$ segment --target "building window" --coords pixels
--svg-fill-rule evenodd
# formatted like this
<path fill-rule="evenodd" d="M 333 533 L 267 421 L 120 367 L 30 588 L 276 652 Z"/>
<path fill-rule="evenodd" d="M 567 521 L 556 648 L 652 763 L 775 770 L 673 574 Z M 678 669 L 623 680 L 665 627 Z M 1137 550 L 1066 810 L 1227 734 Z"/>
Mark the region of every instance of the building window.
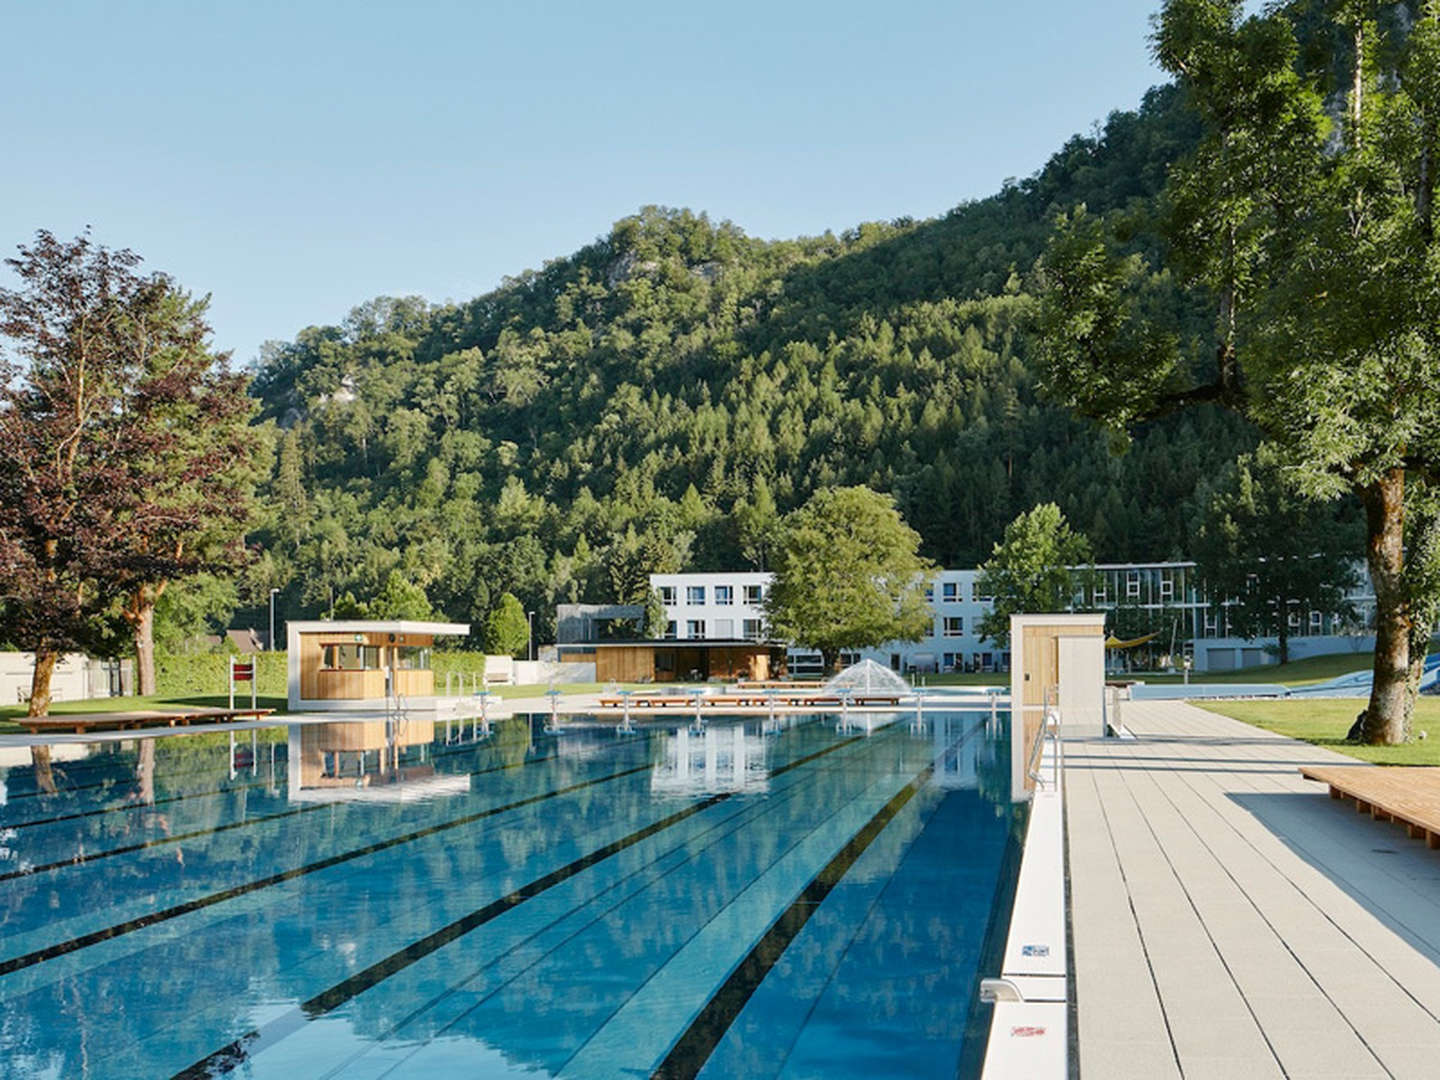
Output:
<path fill-rule="evenodd" d="M 705 620 L 687 620 L 687 638 L 692 639 L 704 639 L 706 636 Z"/>
<path fill-rule="evenodd" d="M 344 643 L 323 645 L 322 668 L 329 670 L 380 670 L 385 666 L 382 661 L 381 648 L 377 646 Z"/>
<path fill-rule="evenodd" d="M 926 583 L 924 591 L 924 599 L 926 603 L 934 603 L 934 587 L 933 583 Z"/>
<path fill-rule="evenodd" d="M 953 653 L 943 653 L 941 667 L 942 671 L 948 672 L 956 670 L 956 660 L 957 654 Z"/>
<path fill-rule="evenodd" d="M 763 624 L 761 619 L 743 619 L 743 633 L 746 640 L 758 641 L 762 639 L 763 635 Z"/>
<path fill-rule="evenodd" d="M 734 639 L 734 621 L 731 619 L 718 619 L 715 623 L 715 627 L 716 637 L 723 640 Z"/>
<path fill-rule="evenodd" d="M 1287 615 L 1287 623 L 1289 628 L 1293 631 L 1299 631 L 1301 624 L 1300 613 L 1296 610 L 1290 610 Z"/>
<path fill-rule="evenodd" d="M 1126 577 L 1126 594 L 1127 598 L 1138 598 L 1140 595 L 1140 575 L 1138 571 L 1128 571 Z"/>
<path fill-rule="evenodd" d="M 973 590 L 973 598 L 976 603 L 988 603 L 992 602 L 993 598 L 990 594 L 982 591 L 982 579 L 976 577 Z"/>
<path fill-rule="evenodd" d="M 677 623 L 673 620 L 668 620 L 665 625 L 664 638 L 668 640 L 673 640 L 677 638 Z"/>
<path fill-rule="evenodd" d="M 943 621 L 943 636 L 948 637 L 956 637 L 963 636 L 964 630 L 964 622 L 962 617 L 958 617 L 946 616 Z"/>
<path fill-rule="evenodd" d="M 958 584 L 954 582 L 945 582 L 942 586 L 942 600 L 945 602 L 955 602 L 960 599 L 958 591 Z"/>
<path fill-rule="evenodd" d="M 1204 615 L 1203 628 L 1203 633 L 1205 637 L 1217 637 L 1219 620 L 1217 614 L 1212 610 L 1207 610 Z"/>
<path fill-rule="evenodd" d="M 715 588 L 715 605 L 728 606 L 733 605 L 733 587 L 728 585 L 717 585 Z"/>
<path fill-rule="evenodd" d="M 706 602 L 706 590 L 705 586 L 686 586 L 686 603 L 689 605 L 704 605 Z"/>
<path fill-rule="evenodd" d="M 1174 587 L 1174 581 L 1167 575 L 1162 575 L 1160 582 L 1160 596 L 1162 600 L 1168 600 L 1173 597 Z"/>
<path fill-rule="evenodd" d="M 1318 635 L 1323 632 L 1323 616 L 1322 612 L 1312 610 L 1309 614 L 1309 623 L 1310 633 Z"/>
<path fill-rule="evenodd" d="M 676 602 L 676 587 L 673 585 L 660 585 L 658 590 L 662 604 L 669 606 L 673 606 Z"/>
<path fill-rule="evenodd" d="M 847 667 L 860 662 L 861 656 L 859 652 L 849 651 L 842 650 L 839 654 L 839 664 L 843 667 Z"/>
<path fill-rule="evenodd" d="M 762 585 L 744 585 L 743 590 L 744 603 L 751 605 L 757 605 L 761 603 L 763 599 L 763 590 Z"/>
<path fill-rule="evenodd" d="M 1100 584 L 1093 589 L 1093 601 L 1096 606 L 1107 603 L 1108 597 L 1107 589 L 1105 584 Z"/>

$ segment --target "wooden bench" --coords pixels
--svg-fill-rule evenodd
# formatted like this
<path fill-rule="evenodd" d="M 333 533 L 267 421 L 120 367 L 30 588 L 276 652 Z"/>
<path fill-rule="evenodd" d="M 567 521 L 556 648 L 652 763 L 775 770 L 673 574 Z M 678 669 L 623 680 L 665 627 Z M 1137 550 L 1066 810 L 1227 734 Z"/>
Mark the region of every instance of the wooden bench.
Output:
<path fill-rule="evenodd" d="M 1369 813 L 1375 820 L 1390 821 L 1405 825 L 1411 838 L 1426 840 L 1428 848 L 1440 851 L 1440 768 L 1417 766 L 1301 766 L 1299 771 L 1305 778 L 1328 784 L 1331 799 L 1351 798 L 1358 813 Z"/>
<path fill-rule="evenodd" d="M 125 712 L 110 712 L 80 713 L 17 718 L 16 722 L 35 734 L 45 731 L 72 731 L 78 735 L 88 731 L 112 729 L 124 730 L 158 726 L 188 726 L 194 723 L 221 723 L 243 718 L 261 719 L 275 711 L 268 708 L 195 708 L 186 710 L 145 710 Z"/>

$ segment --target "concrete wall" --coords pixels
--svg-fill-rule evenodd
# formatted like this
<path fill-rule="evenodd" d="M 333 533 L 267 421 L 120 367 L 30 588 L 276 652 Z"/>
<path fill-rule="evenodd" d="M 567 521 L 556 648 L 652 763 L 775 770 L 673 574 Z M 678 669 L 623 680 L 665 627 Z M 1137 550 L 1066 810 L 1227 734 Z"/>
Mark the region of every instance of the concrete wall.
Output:
<path fill-rule="evenodd" d="M 515 661 L 513 665 L 514 681 L 515 685 L 547 685 L 552 682 L 559 683 L 592 682 L 596 681 L 596 665 L 592 662 L 522 661 Z"/>
<path fill-rule="evenodd" d="M 59 702 L 110 696 L 110 677 L 107 662 L 90 658 L 77 653 L 64 655 L 57 664 L 52 680 L 52 700 Z M 0 704 L 13 705 L 28 701 L 33 675 L 33 654 L 21 652 L 0 652 Z M 129 661 L 123 661 L 122 691 L 134 692 L 129 670 Z"/>
<path fill-rule="evenodd" d="M 1278 663 L 1277 657 L 1270 649 L 1276 645 L 1275 637 L 1265 637 L 1248 640 L 1232 637 L 1197 639 L 1194 643 L 1195 672 L 1215 672 Z M 1369 654 L 1374 648 L 1374 635 L 1317 635 L 1292 637 L 1289 643 L 1291 660 L 1324 655 L 1347 654 Z M 1358 656 L 1357 669 L 1367 665 Z"/>

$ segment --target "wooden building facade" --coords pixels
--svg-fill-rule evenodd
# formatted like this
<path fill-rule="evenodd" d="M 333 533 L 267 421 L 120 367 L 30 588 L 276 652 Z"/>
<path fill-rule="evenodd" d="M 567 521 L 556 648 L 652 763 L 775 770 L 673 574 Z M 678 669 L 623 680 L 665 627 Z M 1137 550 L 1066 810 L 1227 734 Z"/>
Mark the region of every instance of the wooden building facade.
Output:
<path fill-rule="evenodd" d="M 469 625 L 398 620 L 323 621 L 291 622 L 288 626 L 288 694 L 290 710 L 377 707 L 387 696 L 426 697 L 435 693 L 430 655 L 436 636 L 469 634 Z"/>
<path fill-rule="evenodd" d="M 594 662 L 599 682 L 664 682 L 753 679 L 762 680 L 784 677 L 786 669 L 786 651 L 784 646 L 748 640 L 665 640 L 572 643 L 558 646 L 560 661 Z"/>

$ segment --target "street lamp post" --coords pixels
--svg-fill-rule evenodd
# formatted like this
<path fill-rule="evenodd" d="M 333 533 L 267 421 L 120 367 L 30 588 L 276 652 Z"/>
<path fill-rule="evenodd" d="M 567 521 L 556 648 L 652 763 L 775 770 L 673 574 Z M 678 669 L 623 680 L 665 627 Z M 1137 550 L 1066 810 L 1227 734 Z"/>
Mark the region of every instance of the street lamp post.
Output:
<path fill-rule="evenodd" d="M 534 611 L 528 611 L 527 616 L 528 650 L 528 657 L 532 662 L 534 659 L 534 650 L 533 621 Z"/>
<path fill-rule="evenodd" d="M 271 652 L 275 651 L 274 647 L 275 641 L 275 597 L 280 590 L 277 588 L 271 588 L 269 595 L 269 631 L 268 648 Z"/>

